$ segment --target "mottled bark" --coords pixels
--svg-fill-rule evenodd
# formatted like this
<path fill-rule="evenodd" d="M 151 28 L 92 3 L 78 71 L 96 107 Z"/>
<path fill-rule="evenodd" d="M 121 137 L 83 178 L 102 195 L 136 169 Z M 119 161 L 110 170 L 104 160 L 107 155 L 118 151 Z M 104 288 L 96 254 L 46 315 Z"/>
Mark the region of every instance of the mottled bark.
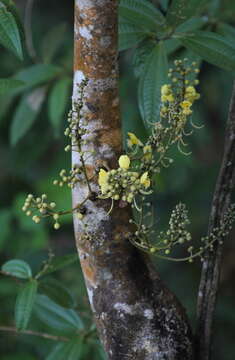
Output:
<path fill-rule="evenodd" d="M 196 344 L 197 360 L 209 360 L 211 357 L 211 345 L 212 339 L 213 321 L 216 303 L 220 275 L 223 245 L 222 239 L 218 239 L 218 242 L 215 244 L 213 252 L 208 252 L 203 263 L 202 268 L 201 278 L 198 295 L 197 318 Z M 223 217 L 230 203 L 235 177 L 235 82 L 234 85 L 230 106 L 227 126 L 225 138 L 224 152 L 221 166 L 217 181 L 212 203 L 212 206 L 208 231 L 209 234 L 212 230 L 212 229 L 218 226 L 220 221 Z"/>
<path fill-rule="evenodd" d="M 128 221 L 130 212 L 130 208 L 120 208 L 117 203 L 109 216 L 107 212 L 110 205 L 109 200 L 97 200 L 91 199 L 86 202 L 86 212 L 83 220 L 79 220 L 74 214 L 74 225 L 77 247 L 85 279 L 90 302 L 101 340 L 110 359 L 121 360 L 129 359 L 144 360 L 156 359 L 183 360 L 192 359 L 192 347 L 191 332 L 183 309 L 173 294 L 167 290 L 152 267 L 149 259 L 130 244 L 128 240 L 130 225 Z M 89 81 L 85 91 L 82 121 L 88 119 L 88 125 L 84 125 L 89 132 L 85 151 L 92 151 L 85 162 L 90 176 L 94 175 L 97 168 L 101 165 L 108 167 L 117 167 L 117 159 L 121 151 L 121 135 L 119 111 L 117 58 L 117 8 L 118 0 L 77 0 L 75 8 L 75 48 L 73 100 L 76 104 L 78 97 L 78 87 L 86 76 Z M 87 186 L 79 184 L 73 191 L 73 205 L 75 206 L 83 200 L 87 193 Z M 79 153 L 73 151 L 73 165 L 80 163 Z M 91 184 L 94 192 L 98 192 L 97 179 Z"/>

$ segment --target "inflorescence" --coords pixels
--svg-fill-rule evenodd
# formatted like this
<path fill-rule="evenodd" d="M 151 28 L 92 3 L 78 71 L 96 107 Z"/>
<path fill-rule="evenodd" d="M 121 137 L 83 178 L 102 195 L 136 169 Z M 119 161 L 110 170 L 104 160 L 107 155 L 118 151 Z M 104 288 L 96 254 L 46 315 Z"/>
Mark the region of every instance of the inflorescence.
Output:
<path fill-rule="evenodd" d="M 67 185 L 70 189 L 80 184 L 87 185 L 87 195 L 83 201 L 74 208 L 66 211 L 56 211 L 56 202 L 47 202 L 47 195 L 43 194 L 40 198 L 29 194 L 22 209 L 35 223 L 39 223 L 43 217 L 51 217 L 54 222 L 54 229 L 60 229 L 60 216 L 71 213 L 76 213 L 79 220 L 83 221 L 86 213 L 86 200 L 94 201 L 98 198 L 104 200 L 108 199 L 111 203 L 109 214 L 117 201 L 121 208 L 130 204 L 133 209 L 133 217 L 129 221 L 133 226 L 134 231 L 129 235 L 128 239 L 133 245 L 146 252 L 168 260 L 192 262 L 197 257 L 203 259 L 207 250 L 212 252 L 214 244 L 217 240 L 221 242 L 231 229 L 235 216 L 235 207 L 231 205 L 219 225 L 207 236 L 201 239 L 201 246 L 197 250 L 191 245 L 187 247 L 188 255 L 182 258 L 176 258 L 170 253 L 180 245 L 189 243 L 193 238 L 187 228 L 190 223 L 185 205 L 181 203 L 176 206 L 170 217 L 168 230 L 157 233 L 154 228 L 154 215 L 152 206 L 147 197 L 153 193 L 154 180 L 163 168 L 167 168 L 173 163 L 173 159 L 168 156 L 169 149 L 176 144 L 181 154 L 188 155 L 183 149 L 186 145 L 184 138 L 192 134 L 192 128 L 200 128 L 191 121 L 193 103 L 201 97 L 195 87 L 199 82 L 195 77 L 199 72 L 196 62 L 189 64 L 187 59 L 175 60 L 173 68 L 169 69 L 169 83 L 162 86 L 161 91 L 161 106 L 158 120 L 152 124 L 152 131 L 145 144 L 133 133 L 129 132 L 127 142 L 127 152 L 119 157 L 117 169 L 109 169 L 103 167 L 97 168 L 97 174 L 90 176 L 87 170 L 86 162 L 92 151 L 86 146 L 89 138 L 89 132 L 86 121 L 81 114 L 83 106 L 84 91 L 88 83 L 87 79 L 83 80 L 80 86 L 78 100 L 74 105 L 68 117 L 68 125 L 64 133 L 70 140 L 70 144 L 65 147 L 65 152 L 72 151 L 78 153 L 78 164 L 68 172 L 64 169 L 60 171 L 59 178 L 54 180 L 53 184 L 61 187 Z M 99 193 L 93 193 L 91 183 L 97 178 L 98 173 Z M 192 127 L 188 131 L 188 126 Z"/>

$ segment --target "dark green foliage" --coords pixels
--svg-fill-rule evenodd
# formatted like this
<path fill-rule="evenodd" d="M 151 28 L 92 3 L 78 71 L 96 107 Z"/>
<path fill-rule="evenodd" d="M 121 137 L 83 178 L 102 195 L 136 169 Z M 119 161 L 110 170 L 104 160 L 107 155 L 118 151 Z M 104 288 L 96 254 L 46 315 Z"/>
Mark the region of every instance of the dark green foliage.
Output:
<path fill-rule="evenodd" d="M 28 279 L 32 277 L 32 272 L 30 267 L 25 261 L 21 260 L 9 260 L 9 261 L 2 265 L 2 271 L 18 278 L 24 279 Z"/>
<path fill-rule="evenodd" d="M 63 343 L 58 344 L 57 346 L 53 348 L 52 352 L 50 353 L 46 359 L 47 360 L 65 360 L 63 359 L 70 360 L 80 360 L 84 359 L 83 355 L 84 346 L 81 340 L 81 339 L 77 340 L 74 340 L 69 342 Z"/>
<path fill-rule="evenodd" d="M 74 310 L 62 307 L 44 295 L 38 295 L 35 302 L 34 312 L 40 320 L 46 324 L 50 327 L 58 331 L 65 332 L 73 333 L 80 330 L 84 328 L 82 321 L 78 315 Z"/>
<path fill-rule="evenodd" d="M 231 71 L 235 69 L 235 47 L 232 38 L 232 32 L 233 28 L 226 24 L 222 26 L 218 25 L 217 31 L 223 35 L 218 35 L 214 32 L 207 31 L 211 29 L 214 30 L 213 24 L 210 20 L 210 7 L 206 16 L 204 12 L 208 5 L 208 1 L 204 0 L 172 0 L 170 7 L 167 9 L 166 20 L 156 7 L 157 14 L 154 19 L 162 26 L 157 27 L 150 15 L 154 14 L 153 5 L 149 0 L 138 2 L 134 0 L 122 0 L 120 4 L 120 50 L 124 50 L 129 47 L 138 46 L 135 51 L 133 63 L 135 73 L 138 77 L 143 70 L 146 69 L 140 80 L 139 91 L 139 103 L 141 115 L 146 124 L 158 120 L 157 115 L 159 108 L 159 97 L 157 94 L 163 81 L 167 82 L 165 77 L 167 60 L 165 55 L 159 56 L 150 56 L 149 54 L 154 45 L 161 46 L 167 52 L 168 56 L 183 46 L 191 50 L 197 57 L 198 55 L 204 60 L 223 69 Z M 206 31 L 194 31 L 205 27 Z M 153 107 L 153 98 L 157 105 Z M 123 24 L 126 20 L 128 24 Z M 158 82 L 159 74 L 161 77 Z"/>
<path fill-rule="evenodd" d="M 17 21 L 16 20 L 15 15 L 12 11 L 12 7 L 10 5 L 9 7 L 4 4 L 6 3 L 1 1 L 0 4 L 0 44 L 7 48 L 7 49 L 11 51 L 21 60 L 23 60 L 23 53 L 21 39 L 20 34 L 20 30 L 18 27 Z M 13 3 L 9 1 L 8 3 L 14 4 Z"/>
<path fill-rule="evenodd" d="M 152 50 L 145 60 L 142 72 L 139 83 L 138 95 L 139 99 L 139 105 L 141 114 L 145 122 L 147 127 L 149 126 L 158 120 L 160 108 L 161 86 L 167 82 L 167 76 L 168 66 L 166 52 L 163 41 L 157 45 Z"/>
<path fill-rule="evenodd" d="M 18 294 L 16 299 L 15 310 L 15 321 L 16 327 L 19 331 L 24 330 L 27 328 L 30 319 L 36 296 L 38 284 L 36 280 L 31 280 L 25 284 L 20 290 Z"/>
<path fill-rule="evenodd" d="M 1 186 L 0 237 L 2 273 L 0 280 L 1 326 L 16 326 L 23 331 L 29 329 L 53 335 L 66 337 L 69 341 L 57 342 L 27 335 L 14 336 L 1 332 L 1 360 L 65 359 L 104 360 L 104 356 L 92 324 L 88 302 L 75 248 L 70 215 L 64 219 L 61 232 L 55 234 L 46 223 L 35 226 L 21 211 L 25 193 L 47 193 L 59 204 L 66 209 L 70 207 L 70 191 L 65 189 L 59 190 L 51 185 L 59 167 L 68 167 L 69 162 L 62 150 L 64 146 L 62 132 L 65 126 L 65 112 L 70 106 L 70 87 L 72 76 L 73 30 L 73 2 L 63 2 L 58 7 L 58 1 L 35 2 L 32 22 L 33 38 L 37 59 L 32 63 L 25 45 L 23 28 L 14 4 L 12 0 L 0 0 L 0 41 L 1 45 L 0 70 L 0 180 Z M 202 97 L 193 116 L 193 122 L 198 125 L 205 124 L 204 128 L 192 136 L 189 147 L 194 153 L 189 158 L 174 152 L 175 162 L 172 167 L 156 176 L 157 198 L 152 200 L 156 209 L 156 227 L 160 222 L 167 225 L 169 211 L 180 199 L 187 204 L 191 215 L 192 223 L 190 230 L 198 240 L 207 227 L 207 216 L 219 161 L 222 153 L 221 135 L 224 131 L 233 74 L 234 66 L 234 30 L 235 6 L 232 0 L 216 1 L 172 1 L 169 9 L 167 0 L 156 1 L 144 0 L 122 0 L 120 8 L 120 35 L 119 42 L 120 50 L 133 49 L 121 55 L 121 70 L 120 85 L 123 125 L 125 131 L 132 131 L 143 140 L 147 137 L 142 120 L 158 121 L 158 101 L 160 84 L 167 80 L 164 69 L 176 58 L 189 58 L 189 62 L 198 61 L 201 56 L 201 89 Z M 232 337 L 234 333 L 233 298 L 234 245 L 231 241 L 225 247 L 221 297 L 217 316 L 214 360 L 233 360 L 235 351 Z M 192 320 L 195 319 L 195 295 L 197 290 L 200 265 L 172 264 L 158 260 L 158 268 L 165 280 L 185 305 Z M 56 256 L 47 260 L 48 247 L 56 250 Z M 36 102 L 36 107 L 32 106 L 32 96 Z M 15 305 L 16 325 L 13 317 Z M 140 98 L 137 102 L 137 87 Z M 15 144 L 15 148 L 10 148 L 10 143 Z M 5 271 L 13 276 L 4 276 Z M 139 117 L 138 106 L 143 118 Z M 19 8 L 21 15 L 25 9 Z M 155 4 L 162 4 L 158 9 Z"/>

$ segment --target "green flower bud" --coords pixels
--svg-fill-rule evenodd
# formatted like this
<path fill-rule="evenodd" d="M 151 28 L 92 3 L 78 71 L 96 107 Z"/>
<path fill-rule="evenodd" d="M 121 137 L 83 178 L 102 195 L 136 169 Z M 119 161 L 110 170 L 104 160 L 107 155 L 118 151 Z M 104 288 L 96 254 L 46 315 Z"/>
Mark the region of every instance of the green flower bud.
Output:
<path fill-rule="evenodd" d="M 60 225 L 57 221 L 54 225 L 54 229 L 57 230 L 60 228 Z"/>

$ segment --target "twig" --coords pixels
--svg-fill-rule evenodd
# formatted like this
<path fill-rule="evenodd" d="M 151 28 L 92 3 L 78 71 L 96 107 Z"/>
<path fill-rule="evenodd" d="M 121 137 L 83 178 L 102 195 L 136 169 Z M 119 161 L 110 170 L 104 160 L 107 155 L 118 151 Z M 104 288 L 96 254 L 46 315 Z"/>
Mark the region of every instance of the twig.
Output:
<path fill-rule="evenodd" d="M 29 54 L 32 59 L 35 60 L 37 59 L 37 56 L 33 42 L 32 29 L 32 14 L 34 2 L 34 0 L 28 0 L 26 4 L 24 22 L 26 42 L 26 46 Z"/>
<path fill-rule="evenodd" d="M 197 314 L 196 345 L 196 360 L 210 360 L 212 337 L 213 319 L 215 310 L 220 273 L 223 247 L 221 240 L 225 239 L 217 239 L 218 241 L 214 245 L 214 250 L 207 253 L 204 261 L 203 262 L 198 295 Z M 209 224 L 208 233 L 218 226 L 219 222 L 223 217 L 230 204 L 230 200 L 234 184 L 235 174 L 235 82 L 234 82 L 230 105 L 225 139 L 224 152 L 221 166 L 217 181 L 213 198 Z"/>
<path fill-rule="evenodd" d="M 37 331 L 29 330 L 18 331 L 15 327 L 1 326 L 0 327 L 0 331 L 11 332 L 16 334 L 19 335 L 23 334 L 37 336 L 55 341 L 59 341 L 66 342 L 70 339 L 62 336 L 57 336 L 45 333 L 41 333 Z"/>
<path fill-rule="evenodd" d="M 11 278 L 17 283 L 21 283 L 20 279 L 10 273 L 6 272 L 2 270 L 0 270 L 0 274 L 4 276 L 6 276 Z"/>

